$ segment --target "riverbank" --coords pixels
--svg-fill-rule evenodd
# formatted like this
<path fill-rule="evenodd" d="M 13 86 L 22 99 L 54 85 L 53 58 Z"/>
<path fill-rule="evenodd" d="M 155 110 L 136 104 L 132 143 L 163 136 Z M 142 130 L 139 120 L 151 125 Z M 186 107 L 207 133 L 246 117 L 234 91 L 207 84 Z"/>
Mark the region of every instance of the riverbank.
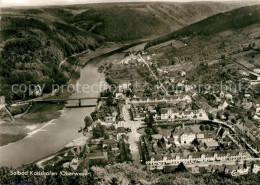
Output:
<path fill-rule="evenodd" d="M 43 126 L 48 122 L 59 117 L 64 106 L 64 104 L 54 105 L 42 104 L 39 104 L 32 106 L 27 113 L 16 119 L 12 122 L 3 122 L 0 126 L 0 146 L 4 146 L 10 143 L 12 143 L 24 138 L 31 132 Z"/>
<path fill-rule="evenodd" d="M 14 116 L 14 120 L 5 118 L 0 125 L 0 147 L 2 147 L 20 140 L 23 139 L 31 133 L 48 124 L 51 120 L 58 119 L 62 114 L 62 110 L 64 110 L 65 104 L 63 103 L 57 104 L 41 103 L 37 104 L 37 103 L 28 108 L 24 113 L 19 114 L 19 116 Z M 70 92 L 65 88 L 62 92 L 57 94 L 54 96 L 50 96 L 45 99 L 51 99 L 55 98 L 60 99 L 65 99 L 70 97 L 73 93 Z M 80 60 L 79 67 L 82 67 L 85 62 L 81 58 L 87 53 L 83 52 L 71 57 L 79 57 Z M 77 84 L 77 78 L 73 78 L 68 82 L 68 86 Z M 7 113 L 2 111 L 3 112 L 1 118 L 6 117 Z M 62 63 L 62 64 L 66 64 L 66 58 Z M 94 54 L 90 52 L 89 55 L 91 56 Z M 18 104 L 19 112 L 21 108 Z M 14 112 L 18 112 L 14 107 Z"/>
<path fill-rule="evenodd" d="M 32 124 L 24 126 L 29 131 L 29 135 L 26 137 L 10 144 L 0 147 L 0 166 L 9 166 L 16 167 L 20 166 L 24 164 L 28 164 L 38 160 L 56 152 L 65 147 L 69 143 L 74 140 L 82 136 L 82 133 L 78 133 L 78 129 L 84 125 L 84 121 L 85 116 L 90 115 L 90 113 L 94 111 L 94 107 L 82 107 L 84 108 L 70 109 L 65 109 L 61 112 L 61 116 L 47 123 L 41 124 Z M 82 70 L 82 74 L 81 77 L 78 81 L 79 84 L 87 84 L 91 85 L 96 84 L 100 81 L 104 80 L 104 76 L 97 72 L 97 67 L 90 65 Z M 89 96 L 92 97 L 96 97 L 99 93 L 80 94 L 76 92 L 69 97 L 73 98 Z M 96 102 L 96 100 L 86 100 L 85 104 L 92 104 Z M 41 127 L 37 126 L 39 125 L 44 125 Z"/>
<path fill-rule="evenodd" d="M 37 124 L 29 123 L 31 124 L 25 122 L 26 125 L 21 126 L 27 131 L 26 133 L 30 135 L 10 144 L 0 147 L 0 166 L 9 166 L 16 167 L 20 166 L 24 164 L 28 164 L 38 160 L 56 152 L 65 147 L 69 143 L 74 140 L 82 136 L 82 133 L 78 133 L 78 129 L 84 125 L 84 118 L 91 115 L 89 114 L 94 111 L 95 107 L 81 107 L 83 108 L 71 109 L 67 109 L 63 108 L 58 118 L 52 120 L 49 124 L 45 123 L 35 123 Z M 105 81 L 104 74 L 99 73 L 97 70 L 97 66 L 95 63 L 87 64 L 87 67 L 81 69 L 80 78 L 76 81 L 79 86 L 86 84 L 88 84 L 90 87 Z M 70 98 L 91 97 L 97 97 L 100 93 L 99 91 L 81 92 L 75 91 L 69 96 Z M 82 101 L 83 104 L 91 105 L 96 103 L 96 99 L 90 99 Z M 42 110 L 38 107 L 34 112 L 33 110 L 34 115 L 38 114 L 38 110 Z M 53 115 L 53 110 L 48 110 L 49 114 Z M 28 113 L 20 117 L 22 118 L 29 115 Z M 59 95 L 64 97 L 64 94 Z M 46 105 L 44 109 L 47 109 Z M 15 127 L 19 127 L 16 124 Z M 47 111 L 44 113 L 48 114 Z M 8 126 L 11 128 L 11 125 Z"/>
<path fill-rule="evenodd" d="M 86 144 L 86 140 L 90 137 L 86 136 L 82 136 L 78 138 L 74 140 L 73 140 L 67 144 L 66 143 L 65 147 L 58 151 L 40 159 L 30 164 L 35 164 L 40 168 L 44 169 L 44 168 L 47 164 L 50 165 L 52 164 L 53 161 L 54 163 L 57 158 L 62 159 L 62 157 L 66 157 L 64 155 L 67 150 L 68 152 L 71 148 L 76 147 L 84 146 Z"/>
<path fill-rule="evenodd" d="M 61 107 L 51 108 L 45 105 L 39 105 L 40 107 L 31 108 L 28 112 L 19 118 L 21 120 L 20 125 L 11 125 L 14 127 L 18 127 L 26 133 L 26 135 L 22 134 L 23 139 L 18 138 L 16 141 L 11 144 L 0 147 L 0 165 L 16 167 L 21 165 L 30 163 L 38 160 L 50 155 L 64 147 L 70 142 L 82 136 L 82 134 L 78 133 L 78 129 L 83 126 L 85 116 L 90 115 L 90 113 L 94 111 L 94 108 L 87 107 L 78 109 L 65 109 Z M 69 82 L 72 83 L 77 83 L 80 85 L 88 84 L 90 87 L 94 85 L 95 86 L 101 82 L 105 82 L 105 77 L 104 73 L 99 73 L 97 68 L 108 60 L 97 57 L 102 54 L 113 51 L 119 49 L 118 45 L 114 45 L 107 48 L 101 49 L 97 49 L 96 52 L 89 53 L 86 55 L 80 55 L 80 59 L 79 66 L 82 66 L 87 63 L 87 67 L 81 69 L 80 77 L 78 80 L 74 79 Z M 75 92 L 71 94 L 62 93 L 58 95 L 61 98 L 72 97 L 70 98 L 87 97 L 95 97 L 99 96 L 100 92 L 93 91 L 89 92 Z M 96 100 L 84 100 L 84 103 L 88 104 L 92 104 L 96 103 Z M 47 124 L 47 120 L 52 120 L 51 124 Z M 113 55 L 109 59 L 116 57 L 118 57 Z M 42 123 L 37 121 L 39 118 Z M 127 44 L 123 44 L 124 48 Z M 124 54 L 120 52 L 120 56 Z M 10 124 L 8 128 L 12 128 Z M 19 154 L 26 154 L 27 155 L 21 155 Z M 90 60 L 94 58 L 96 60 Z M 66 66 L 66 63 L 62 64 Z"/>
<path fill-rule="evenodd" d="M 64 103 L 56 104 L 41 103 L 32 105 L 26 112 L 18 116 L 16 116 L 14 120 L 6 121 L 2 122 L 0 125 L 0 147 L 4 146 L 22 139 L 29 135 L 36 130 L 44 126 L 50 122 L 51 120 L 59 118 L 62 114 L 62 110 L 64 109 L 65 105 Z M 72 93 L 70 93 L 66 90 L 64 90 L 64 92 L 54 97 L 64 99 L 70 97 Z M 77 80 L 75 79 L 71 79 L 69 83 L 70 84 L 75 85 Z M 55 98 L 53 97 L 48 97 L 51 98 Z"/>

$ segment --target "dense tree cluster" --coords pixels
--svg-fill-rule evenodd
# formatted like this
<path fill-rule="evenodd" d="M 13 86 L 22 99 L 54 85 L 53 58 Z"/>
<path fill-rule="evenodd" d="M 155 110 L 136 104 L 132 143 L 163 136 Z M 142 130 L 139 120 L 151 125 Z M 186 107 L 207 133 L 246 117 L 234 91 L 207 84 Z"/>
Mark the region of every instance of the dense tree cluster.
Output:
<path fill-rule="evenodd" d="M 101 137 L 108 138 L 108 135 L 106 131 L 106 127 L 105 126 L 100 124 L 99 122 L 93 129 L 93 138 L 97 138 Z"/>
<path fill-rule="evenodd" d="M 70 61 L 70 67 L 66 67 L 59 68 L 59 64 L 63 59 L 72 55 L 72 54 L 81 52 L 93 46 L 93 48 L 97 47 L 99 42 L 102 42 L 97 37 L 91 36 L 88 32 L 80 30 L 72 25 L 58 22 L 51 22 L 46 18 L 42 19 L 41 15 L 32 17 L 28 16 L 26 17 L 21 15 L 20 17 L 4 15 L 1 21 L 2 25 L 1 36 L 1 40 L 3 43 L 0 54 L 0 75 L 3 79 L 0 91 L 0 95 L 5 95 L 8 102 L 14 99 L 28 98 L 29 94 L 28 91 L 22 94 L 16 94 L 11 91 L 11 86 L 14 84 L 24 84 L 28 85 L 35 84 L 45 84 L 44 92 L 50 92 L 52 84 L 66 84 L 69 79 L 76 74 L 71 66 L 76 64 Z"/>
<path fill-rule="evenodd" d="M 93 121 L 90 116 L 86 116 L 84 119 L 85 125 L 85 129 L 90 126 L 91 126 L 91 125 Z"/>

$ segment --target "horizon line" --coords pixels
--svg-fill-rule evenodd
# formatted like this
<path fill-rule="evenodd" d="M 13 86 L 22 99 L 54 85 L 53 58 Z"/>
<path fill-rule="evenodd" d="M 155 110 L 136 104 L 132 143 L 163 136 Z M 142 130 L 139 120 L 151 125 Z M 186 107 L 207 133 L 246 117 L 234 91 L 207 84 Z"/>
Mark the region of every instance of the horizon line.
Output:
<path fill-rule="evenodd" d="M 114 0 L 110 1 L 98 0 L 94 0 L 90 2 L 74 2 L 76 3 L 70 2 L 60 2 L 60 1 L 55 4 L 50 2 L 48 5 L 48 1 L 46 4 L 44 3 L 36 5 L 38 4 L 36 2 L 32 3 L 29 3 L 25 5 L 22 5 L 18 3 L 9 3 L 5 4 L 1 3 L 2 4 L 0 8 L 20 8 L 37 7 L 41 7 L 60 6 L 73 6 L 82 5 L 101 4 L 108 4 L 127 3 L 193 3 L 204 3 L 208 2 L 227 3 L 244 3 L 246 4 L 251 2 L 260 3 L 260 0 L 245 0 L 247 1 L 239 0 Z"/>

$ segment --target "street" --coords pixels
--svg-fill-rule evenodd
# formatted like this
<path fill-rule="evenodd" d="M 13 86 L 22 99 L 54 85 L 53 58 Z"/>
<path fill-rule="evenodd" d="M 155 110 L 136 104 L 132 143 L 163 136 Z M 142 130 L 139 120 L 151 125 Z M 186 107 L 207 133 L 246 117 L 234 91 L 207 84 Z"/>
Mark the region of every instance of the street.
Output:
<path fill-rule="evenodd" d="M 142 135 L 138 133 L 137 134 L 137 129 L 142 126 L 142 121 L 131 121 L 131 116 L 130 116 L 128 108 L 129 108 L 129 104 L 125 104 L 127 105 L 124 105 L 122 110 L 123 110 L 124 119 L 126 123 L 126 126 L 130 128 L 132 130 L 127 135 L 129 138 L 130 149 L 133 156 L 133 161 L 135 165 L 139 165 L 140 159 L 139 155 L 139 151 L 138 147 L 139 137 Z"/>

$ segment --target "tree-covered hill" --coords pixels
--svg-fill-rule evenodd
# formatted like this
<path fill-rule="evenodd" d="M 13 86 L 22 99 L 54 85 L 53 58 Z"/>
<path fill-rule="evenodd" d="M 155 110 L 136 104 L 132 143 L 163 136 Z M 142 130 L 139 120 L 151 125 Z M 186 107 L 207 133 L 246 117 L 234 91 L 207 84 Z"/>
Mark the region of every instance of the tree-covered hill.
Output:
<path fill-rule="evenodd" d="M 203 20 L 190 25 L 166 35 L 153 40 L 146 45 L 146 49 L 152 46 L 157 45 L 170 40 L 182 37 L 191 36 L 202 35 L 206 36 L 229 30 L 237 30 L 251 25 L 260 23 L 260 5 L 257 5 L 253 6 L 244 7 L 237 9 L 224 13 L 220 13 L 207 18 Z"/>
<path fill-rule="evenodd" d="M 0 95 L 5 95 L 7 100 L 27 98 L 27 94 L 15 94 L 11 93 L 11 88 L 12 84 L 45 84 L 44 92 L 49 92 L 51 89 L 51 84 L 64 84 L 75 74 L 76 64 L 70 63 L 70 66 L 59 68 L 60 62 L 65 58 L 88 49 L 94 50 L 107 41 L 120 42 L 148 38 L 165 34 L 216 13 L 226 11 L 242 5 L 233 3 L 229 4 L 217 3 L 117 3 L 111 4 L 77 5 L 73 6 L 28 8 L 4 8 L 1 12 L 0 51 Z"/>
<path fill-rule="evenodd" d="M 53 21 L 41 18 L 41 16 L 37 17 L 24 14 L 26 15 L 6 15 L 2 16 L 1 45 L 0 64 L 1 62 L 0 75 L 2 77 L 1 86 L 1 90 L 4 95 L 6 95 L 8 100 L 12 99 L 21 98 L 18 94 L 16 98 L 15 95 L 10 93 L 10 85 L 23 83 L 28 84 L 40 84 L 44 83 L 47 85 L 46 92 L 50 91 L 50 84 L 57 84 L 65 83 L 71 76 L 71 69 L 58 70 L 59 63 L 65 58 L 75 53 L 78 53 L 89 48 L 93 49 L 99 46 L 103 41 L 101 37 L 80 29 L 72 25 L 57 20 Z"/>

